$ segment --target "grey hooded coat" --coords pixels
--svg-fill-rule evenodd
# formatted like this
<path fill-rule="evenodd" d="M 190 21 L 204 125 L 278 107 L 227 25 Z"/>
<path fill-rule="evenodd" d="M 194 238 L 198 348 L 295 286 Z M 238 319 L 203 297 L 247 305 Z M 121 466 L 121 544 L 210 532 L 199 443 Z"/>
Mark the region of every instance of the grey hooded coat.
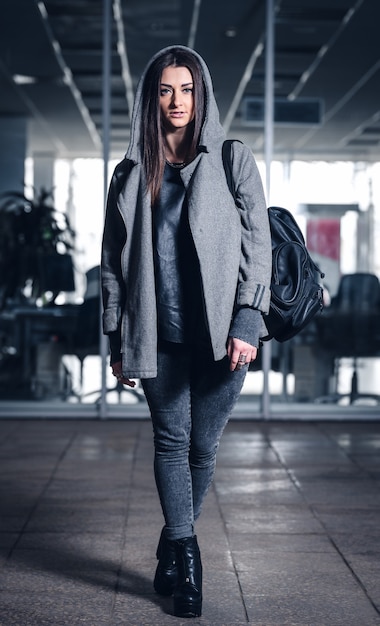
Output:
<path fill-rule="evenodd" d="M 187 194 L 189 223 L 199 261 L 207 321 L 215 361 L 226 356 L 226 343 L 235 311 L 242 307 L 252 307 L 266 314 L 270 305 L 271 243 L 267 210 L 260 176 L 251 151 L 242 143 L 234 142 L 231 153 L 232 170 L 235 192 L 235 202 L 228 188 L 222 157 L 222 147 L 225 137 L 214 96 L 210 74 L 204 61 L 196 52 L 191 51 L 198 59 L 202 68 L 206 90 L 206 115 L 201 135 L 198 156 L 180 172 Z M 146 69 L 137 88 L 131 124 L 131 139 L 125 158 L 116 168 L 110 185 L 103 238 L 102 255 L 103 330 L 105 334 L 120 332 L 123 375 L 130 378 L 149 378 L 157 376 L 157 319 L 152 238 L 152 212 L 150 199 L 144 180 L 140 140 L 142 91 Z M 262 335 L 266 334 L 264 323 Z"/>

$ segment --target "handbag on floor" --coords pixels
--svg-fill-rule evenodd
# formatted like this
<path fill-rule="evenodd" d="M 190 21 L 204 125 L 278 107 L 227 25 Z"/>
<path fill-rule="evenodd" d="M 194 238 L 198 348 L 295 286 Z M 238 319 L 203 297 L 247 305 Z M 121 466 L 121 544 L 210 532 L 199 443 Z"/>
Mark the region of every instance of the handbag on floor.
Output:
<path fill-rule="evenodd" d="M 273 338 L 281 343 L 293 337 L 309 324 L 313 317 L 323 309 L 323 290 L 318 277 L 324 278 L 324 275 L 311 257 L 306 247 L 303 235 L 294 217 L 287 209 L 280 207 L 269 207 L 268 211 L 272 244 L 272 260 L 271 299 L 269 312 L 264 319 L 269 334 L 261 340 L 269 340 Z M 233 140 L 226 140 L 223 145 L 223 162 L 230 191 L 234 198 L 230 152 Z"/>

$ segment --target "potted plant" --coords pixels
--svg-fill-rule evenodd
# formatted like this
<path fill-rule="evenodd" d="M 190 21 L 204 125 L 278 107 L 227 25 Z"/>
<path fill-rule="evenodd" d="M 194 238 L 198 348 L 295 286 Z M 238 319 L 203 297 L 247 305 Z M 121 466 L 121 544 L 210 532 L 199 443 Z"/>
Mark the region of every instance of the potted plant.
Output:
<path fill-rule="evenodd" d="M 60 291 L 74 291 L 74 284 L 71 254 L 74 248 L 75 234 L 66 215 L 55 208 L 52 201 L 52 192 L 43 189 L 32 199 L 27 198 L 23 193 L 11 191 L 0 195 L 0 308 L 5 306 L 9 300 L 21 302 L 27 295 L 34 303 L 39 298 L 43 298 L 47 292 L 52 292 L 51 302 Z"/>

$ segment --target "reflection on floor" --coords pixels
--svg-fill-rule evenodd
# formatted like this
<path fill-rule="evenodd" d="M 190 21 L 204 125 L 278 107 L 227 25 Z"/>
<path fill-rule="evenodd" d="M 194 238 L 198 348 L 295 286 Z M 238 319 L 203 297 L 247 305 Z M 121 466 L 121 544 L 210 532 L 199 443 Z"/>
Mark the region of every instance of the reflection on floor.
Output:
<path fill-rule="evenodd" d="M 201 518 L 196 527 L 204 563 L 204 606 L 202 618 L 191 622 L 205 626 L 237 626 L 249 623 L 259 626 L 379 626 L 380 620 L 380 423 L 339 423 L 253 422 L 231 421 L 220 445 L 215 482 L 207 497 Z M 0 494 L 1 502 L 0 529 L 0 626 L 76 626 L 154 626 L 185 623 L 173 617 L 171 598 L 159 598 L 152 590 L 152 579 L 156 564 L 155 549 L 163 522 L 154 484 L 152 464 L 153 451 L 151 425 L 148 420 L 7 420 L 0 420 Z"/>

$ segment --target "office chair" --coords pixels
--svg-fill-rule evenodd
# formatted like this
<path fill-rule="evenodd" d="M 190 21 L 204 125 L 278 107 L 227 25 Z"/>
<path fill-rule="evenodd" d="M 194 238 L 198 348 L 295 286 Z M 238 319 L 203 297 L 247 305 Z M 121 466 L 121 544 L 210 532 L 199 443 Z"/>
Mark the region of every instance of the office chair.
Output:
<path fill-rule="evenodd" d="M 343 357 L 349 357 L 353 359 L 353 371 L 350 391 L 346 394 L 341 394 L 336 391 L 332 394 L 317 399 L 318 402 L 338 401 L 342 398 L 348 396 L 351 404 L 360 398 L 369 398 L 380 402 L 380 394 L 360 393 L 358 387 L 358 358 L 380 356 L 380 282 L 376 275 L 368 273 L 357 273 L 342 276 L 336 296 L 332 299 L 331 304 L 316 320 L 319 348 L 331 356 L 335 371 L 336 381 L 338 377 L 340 361 Z"/>
<path fill-rule="evenodd" d="M 70 353 L 76 356 L 80 363 L 80 377 L 79 375 L 80 388 L 79 393 L 71 392 L 80 399 L 83 397 L 83 383 L 84 363 L 87 356 L 100 354 L 99 345 L 100 303 L 100 289 L 99 285 L 100 277 L 100 271 L 99 266 L 95 266 L 86 272 L 86 288 L 83 303 L 78 306 L 78 313 Z"/>
<path fill-rule="evenodd" d="M 84 363 L 87 356 L 99 356 L 100 350 L 100 266 L 95 266 L 86 272 L 86 287 L 83 303 L 78 306 L 78 312 L 75 331 L 73 335 L 69 352 L 77 357 L 80 363 L 80 388 L 79 393 L 74 391 L 71 384 L 69 395 L 73 395 L 81 401 L 86 396 L 96 394 L 100 394 L 101 390 L 96 390 L 83 394 L 83 383 Z M 106 393 L 117 391 L 120 403 L 121 395 L 123 392 L 133 394 L 140 402 L 145 399 L 143 393 L 138 389 L 130 389 L 117 382 L 114 387 L 106 389 Z"/>
<path fill-rule="evenodd" d="M 288 388 L 288 375 L 293 372 L 293 339 L 283 343 L 278 342 L 274 339 L 271 340 L 270 370 L 277 373 L 280 373 L 282 377 L 281 390 L 280 394 L 281 398 L 284 402 L 288 402 L 290 398 Z M 263 367 L 263 346 L 261 346 L 258 351 L 257 357 L 254 361 L 250 363 L 248 368 L 249 372 L 255 372 L 262 371 Z"/>
<path fill-rule="evenodd" d="M 47 253 L 37 255 L 38 268 L 39 274 L 39 288 L 40 294 L 50 291 L 52 295 L 49 303 L 54 303 L 60 292 L 75 292 L 75 285 L 73 259 L 70 254 Z"/>

